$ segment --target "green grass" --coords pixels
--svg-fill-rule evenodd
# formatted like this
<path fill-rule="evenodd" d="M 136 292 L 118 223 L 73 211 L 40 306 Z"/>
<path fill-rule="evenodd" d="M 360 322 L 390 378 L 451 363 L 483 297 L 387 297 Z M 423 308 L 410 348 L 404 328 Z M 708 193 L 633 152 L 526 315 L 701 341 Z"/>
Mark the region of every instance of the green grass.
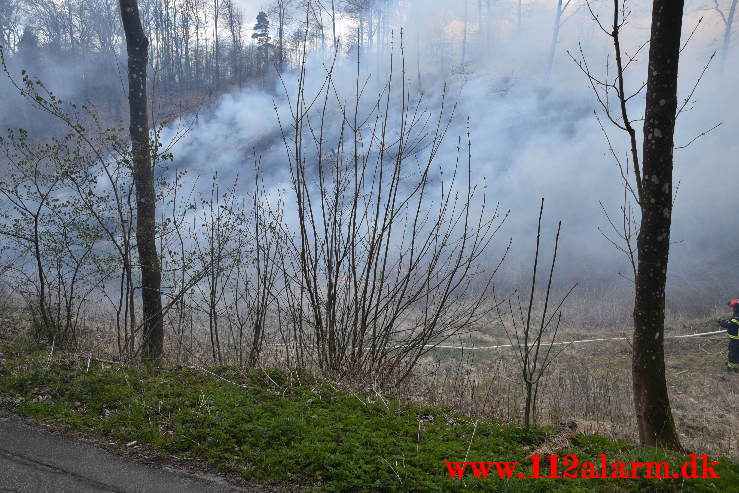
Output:
<path fill-rule="evenodd" d="M 16 355 L 5 361 L 0 370 L 0 405 L 15 406 L 15 411 L 66 431 L 82 432 L 123 442 L 139 441 L 172 456 L 202 459 L 221 470 L 237 473 L 245 478 L 323 491 L 549 491 L 572 492 L 603 491 L 735 491 L 739 480 L 739 464 L 723 462 L 716 468 L 722 480 L 547 480 L 449 479 L 444 461 L 520 461 L 553 430 L 539 428 L 527 430 L 520 427 L 481 421 L 475 425 L 470 419 L 441 409 L 422 407 L 385 398 L 355 394 L 300 372 L 288 375 L 280 371 L 255 371 L 244 373 L 228 367 L 211 368 L 213 372 L 240 385 L 234 386 L 207 374 L 191 370 L 153 370 L 111 367 L 93 362 L 87 372 L 86 363 L 48 363 L 45 358 Z M 611 460 L 631 461 L 658 460 L 679 464 L 685 459 L 681 456 L 594 436 L 578 435 L 571 452 L 586 460 L 605 452 Z M 433 421 L 419 422 L 419 416 L 433 416 Z"/>

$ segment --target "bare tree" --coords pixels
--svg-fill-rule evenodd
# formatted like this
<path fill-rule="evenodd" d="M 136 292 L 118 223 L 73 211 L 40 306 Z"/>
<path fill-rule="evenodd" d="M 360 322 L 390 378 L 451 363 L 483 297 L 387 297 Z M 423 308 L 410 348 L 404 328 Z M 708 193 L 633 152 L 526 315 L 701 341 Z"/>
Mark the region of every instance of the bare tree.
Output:
<path fill-rule="evenodd" d="M 86 200 L 96 196 L 94 190 L 100 182 L 96 179 L 84 179 L 85 171 L 96 161 L 84 136 L 74 132 L 45 144 L 33 144 L 24 129 L 16 133 L 9 131 L 6 139 L 0 139 L 6 159 L 6 172 L 0 183 L 0 194 L 10 206 L 6 212 L 0 213 L 0 235 L 10 239 L 8 244 L 21 258 L 28 255 L 32 262 L 18 262 L 13 271 L 32 287 L 29 305 L 37 338 L 53 344 L 60 345 L 76 342 L 80 320 L 80 316 L 91 292 L 102 287 L 115 269 L 106 261 L 108 254 L 103 245 L 107 239 L 105 227 L 110 227 L 109 223 L 101 223 L 96 215 L 108 207 L 105 199 L 95 201 L 97 212 L 88 207 Z M 77 188 L 84 188 L 85 193 L 75 196 Z M 101 142 L 106 141 L 110 134 L 102 134 Z M 27 288 L 21 286 L 20 292 L 28 292 Z M 39 94 L 37 101 L 45 101 Z M 33 274 L 26 273 L 32 268 Z"/>
<path fill-rule="evenodd" d="M 463 32 L 462 49 L 461 62 L 461 66 L 463 72 L 466 63 L 467 59 L 467 51 L 468 37 L 469 23 L 468 0 L 464 0 Z"/>
<path fill-rule="evenodd" d="M 146 360 L 156 361 L 162 356 L 164 335 L 161 295 L 161 274 L 156 242 L 156 197 L 149 134 L 147 86 L 148 40 L 141 24 L 137 0 L 120 0 L 121 15 L 127 44 L 128 56 L 129 105 L 130 113 L 130 131 L 132 150 L 133 178 L 136 191 L 136 234 L 141 272 L 141 290 L 143 317 L 142 357 Z"/>
<path fill-rule="evenodd" d="M 487 311 L 483 307 L 494 271 L 487 271 L 478 263 L 507 215 L 487 211 L 484 198 L 471 177 L 471 149 L 458 142 L 458 161 L 440 176 L 435 173 L 434 159 L 450 124 L 443 102 L 440 115 L 432 117 L 420 108 L 421 101 L 409 102 L 404 71 L 396 87 L 391 59 L 390 74 L 380 95 L 369 104 L 370 116 L 364 116 L 365 107 L 359 79 L 350 104 L 331 97 L 336 93 L 331 69 L 327 70 L 326 80 L 316 96 L 304 94 L 305 64 L 302 68 L 300 84 L 289 127 L 283 126 L 283 140 L 289 154 L 292 190 L 297 216 L 296 234 L 289 236 L 286 279 L 293 333 L 315 366 L 332 374 L 353 377 L 369 377 L 382 384 L 395 384 L 408 376 L 420 358 L 438 344 L 474 323 Z M 338 141 L 325 141 L 325 125 L 334 118 L 340 125 Z"/>
<path fill-rule="evenodd" d="M 12 50 L 20 40 L 22 33 L 22 26 L 20 8 L 20 2 L 17 0 L 5 0 L 0 5 L 0 46 L 3 46 L 6 51 L 6 55 L 12 53 Z"/>
<path fill-rule="evenodd" d="M 242 35 L 243 23 L 243 15 L 240 9 L 235 5 L 234 0 L 225 0 L 223 5 L 225 10 L 227 24 L 231 39 L 231 78 L 236 80 L 240 87 L 243 83 L 242 57 L 243 47 L 243 39 Z"/>
<path fill-rule="evenodd" d="M 254 56 L 255 50 L 245 44 L 243 16 L 236 0 L 147 0 L 138 2 L 142 26 L 150 42 L 149 60 L 152 70 L 149 76 L 149 86 L 155 86 L 161 99 L 158 103 L 166 111 L 177 105 L 176 111 L 218 94 L 227 80 L 243 84 L 247 78 L 261 79 L 264 72 L 273 71 L 273 66 L 263 62 L 268 59 L 283 68 L 288 64 L 296 31 L 290 29 L 294 12 L 303 8 L 310 12 L 311 38 L 325 44 L 324 21 L 328 23 L 327 15 L 335 16 L 327 0 L 272 0 L 273 6 L 267 11 L 275 34 L 275 46 L 261 47 L 262 57 Z M 113 7 L 119 0 L 4 0 L 0 5 L 0 46 L 4 46 L 6 58 L 43 78 L 46 61 L 63 62 L 74 56 L 76 69 L 64 74 L 74 78 L 74 100 L 92 99 L 97 103 L 107 102 L 109 115 L 118 120 L 124 92 L 110 89 L 120 87 L 119 70 L 120 41 L 125 35 Z M 369 11 L 362 14 L 372 23 L 376 20 Z M 273 51 L 272 56 L 266 57 L 264 51 Z M 372 36 L 376 28 L 365 34 Z M 361 3 L 369 0 L 353 0 Z"/>
<path fill-rule="evenodd" d="M 552 259 L 548 277 L 541 317 L 538 323 L 534 318 L 535 297 L 537 293 L 537 280 L 540 254 L 541 226 L 544 207 L 544 199 L 542 199 L 539 214 L 531 285 L 528 302 L 525 306 L 521 303 L 520 298 L 516 295 L 516 307 L 510 297 L 507 302 L 508 311 L 505 317 L 501 308 L 505 303 L 494 298 L 498 318 L 511 344 L 515 349 L 525 390 L 524 417 L 524 426 L 528 427 L 536 422 L 536 410 L 540 384 L 548 369 L 562 350 L 552 353 L 562 317 L 561 308 L 577 285 L 573 285 L 551 313 L 550 298 L 558 251 L 561 227 L 561 220 L 558 224 Z"/>
<path fill-rule="evenodd" d="M 60 149 L 48 149 L 44 152 L 37 152 L 28 145 L 25 131 L 21 131 L 18 138 L 10 131 L 7 139 L 10 144 L 3 147 L 8 161 L 4 176 L 0 183 L 0 194 L 9 204 L 8 211 L 0 214 L 0 234 L 26 246 L 32 253 L 35 269 L 36 302 L 31 305 L 31 310 L 37 323 L 37 332 L 48 338 L 48 343 L 54 339 L 58 328 L 52 313 L 53 309 L 50 300 L 49 283 L 44 265 L 46 261 L 44 243 L 45 231 L 45 218 L 51 215 L 49 209 L 53 204 L 57 190 L 61 185 L 61 177 L 48 168 L 46 161 L 49 155 L 55 154 Z"/>
<path fill-rule="evenodd" d="M 284 70 L 285 60 L 285 41 L 286 35 L 285 31 L 287 27 L 288 17 L 288 9 L 289 5 L 288 0 L 277 0 L 274 6 L 274 10 L 277 20 L 277 68 L 280 73 Z"/>
<path fill-rule="evenodd" d="M 517 13 L 517 31 L 520 33 L 522 25 L 522 16 L 523 4 L 522 6 L 523 1 L 522 0 L 518 0 Z"/>
<path fill-rule="evenodd" d="M 556 53 L 556 48 L 559 41 L 559 38 L 562 25 L 570 18 L 574 15 L 579 8 L 568 17 L 564 18 L 565 15 L 569 7 L 573 4 L 573 0 L 557 0 L 557 6 L 555 14 L 555 19 L 547 65 L 547 76 L 551 73 L 553 66 Z M 520 28 L 521 5 L 519 2 L 519 30 Z"/>
<path fill-rule="evenodd" d="M 629 256 L 635 275 L 634 329 L 632 363 L 633 390 L 640 440 L 643 445 L 667 447 L 680 450 L 681 446 L 672 415 L 666 381 L 664 354 L 665 293 L 669 255 L 673 194 L 673 157 L 675 121 L 680 112 L 677 107 L 677 85 L 684 0 L 654 0 L 653 4 L 650 42 L 641 45 L 630 55 L 621 46 L 620 34 L 629 17 L 624 2 L 613 0 L 613 21 L 610 30 L 601 22 L 590 3 L 586 2 L 593 18 L 603 32 L 612 39 L 615 53 L 616 73 L 613 80 L 599 78 L 593 75 L 581 50 L 580 59 L 571 56 L 586 75 L 604 113 L 612 124 L 629 135 L 630 147 L 625 167 L 606 135 L 611 153 L 618 163 L 626 189 L 638 205 L 641 218 L 638 228 L 626 203 L 622 209 L 624 220 L 622 229 L 609 219 L 612 228 L 625 245 L 616 247 Z M 624 74 L 648 43 L 650 47 L 647 81 L 633 93 L 626 92 Z M 629 115 L 629 103 L 646 88 L 646 102 L 643 131 L 644 139 L 640 165 L 634 121 Z M 611 95 L 615 95 L 617 103 L 614 109 L 610 101 Z M 629 175 L 629 167 L 633 172 L 633 186 Z M 636 233 L 636 250 L 631 244 Z"/>
<path fill-rule="evenodd" d="M 718 0 L 713 0 L 714 10 L 719 14 L 724 26 L 724 31 L 721 52 L 721 70 L 724 71 L 730 48 L 733 24 L 739 0 L 732 0 L 727 12 L 720 6 Z"/>
<path fill-rule="evenodd" d="M 234 234 L 237 224 L 237 199 L 235 195 L 235 184 L 224 194 L 220 193 L 217 174 L 212 179 L 210 194 L 201 200 L 202 216 L 189 234 L 195 240 L 196 260 L 206 273 L 204 286 L 196 285 L 206 308 L 212 355 L 214 363 L 223 364 L 223 353 L 221 339 L 221 321 L 228 283 L 233 274 L 233 244 L 236 239 Z M 202 243 L 198 236 L 198 230 L 202 230 Z"/>
<path fill-rule="evenodd" d="M 681 34 L 684 0 L 654 0 L 653 5 L 645 111 L 642 176 L 640 201 L 642 217 L 637 243 L 638 255 L 634 315 L 633 359 L 632 363 L 634 396 L 641 444 L 682 449 L 672 415 L 666 381 L 664 355 L 665 292 L 669 254 L 673 196 L 673 163 L 674 133 L 677 109 L 678 66 L 681 48 Z"/>
<path fill-rule="evenodd" d="M 214 54 L 213 69 L 214 69 L 212 90 L 217 91 L 219 87 L 220 79 L 220 54 L 219 23 L 222 7 L 220 0 L 213 0 L 213 32 Z"/>

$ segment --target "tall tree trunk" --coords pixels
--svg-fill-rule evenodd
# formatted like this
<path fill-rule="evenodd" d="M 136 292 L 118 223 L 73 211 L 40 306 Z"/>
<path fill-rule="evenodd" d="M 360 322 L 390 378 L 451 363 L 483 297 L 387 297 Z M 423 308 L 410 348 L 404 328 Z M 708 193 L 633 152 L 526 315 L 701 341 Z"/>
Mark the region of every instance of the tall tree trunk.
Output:
<path fill-rule="evenodd" d="M 141 24 L 137 0 L 120 0 L 121 16 L 127 44 L 130 121 L 130 133 L 132 145 L 133 177 L 136 193 L 137 220 L 136 229 L 137 246 L 141 268 L 141 286 L 143 321 L 142 357 L 146 360 L 156 361 L 161 357 L 163 349 L 163 319 L 161 299 L 161 274 L 155 241 L 156 227 L 156 198 L 154 184 L 154 177 L 149 140 L 149 126 L 147 108 L 147 79 L 148 41 Z"/>
<path fill-rule="evenodd" d="M 367 8 L 368 38 L 368 46 L 370 51 L 372 51 L 374 47 L 374 9 L 370 1 Z"/>
<path fill-rule="evenodd" d="M 517 19 L 517 32 L 520 33 L 522 25 L 522 0 L 518 0 Z"/>
<path fill-rule="evenodd" d="M 486 4 L 485 21 L 484 19 L 485 27 L 485 43 L 486 53 L 489 54 L 491 46 L 492 21 L 491 12 L 491 0 L 486 0 Z"/>
<path fill-rule="evenodd" d="M 336 15 L 335 0 L 331 0 L 331 8 L 332 30 L 332 35 L 333 39 L 334 51 L 338 50 L 338 42 L 336 28 Z"/>
<path fill-rule="evenodd" d="M 218 23 L 220 15 L 220 4 L 218 0 L 214 0 L 214 75 L 214 81 L 212 90 L 217 93 L 219 89 L 220 77 L 220 49 L 219 40 Z"/>
<path fill-rule="evenodd" d="M 279 0 L 278 3 L 278 66 L 280 74 L 284 69 L 284 35 L 285 25 L 286 7 L 283 1 Z"/>
<path fill-rule="evenodd" d="M 462 51 L 461 60 L 462 72 L 464 72 L 464 68 L 466 61 L 467 42 L 468 36 L 468 0 L 464 0 L 464 26 L 463 30 Z"/>
<path fill-rule="evenodd" d="M 548 59 L 547 66 L 547 75 L 551 74 L 556 53 L 556 48 L 558 41 L 561 25 L 561 20 L 563 12 L 562 0 L 558 0 L 552 37 Z M 519 9 L 520 11 L 520 4 Z"/>
<path fill-rule="evenodd" d="M 723 20 L 724 20 L 725 28 L 721 52 L 721 72 L 725 70 L 727 60 L 730 49 L 731 40 L 734 17 L 737 9 L 738 0 L 733 0 L 728 13 Z"/>
<path fill-rule="evenodd" d="M 638 257 L 635 297 L 633 355 L 632 366 L 634 401 L 636 409 L 640 440 L 643 445 L 681 449 L 671 410 L 666 382 L 663 341 L 664 337 L 665 291 L 669 252 L 672 208 L 672 179 L 674 136 L 677 102 L 678 65 L 684 0 L 653 0 L 653 7 L 644 128 L 642 194 L 640 201 L 642 215 L 640 232 L 637 239 Z"/>

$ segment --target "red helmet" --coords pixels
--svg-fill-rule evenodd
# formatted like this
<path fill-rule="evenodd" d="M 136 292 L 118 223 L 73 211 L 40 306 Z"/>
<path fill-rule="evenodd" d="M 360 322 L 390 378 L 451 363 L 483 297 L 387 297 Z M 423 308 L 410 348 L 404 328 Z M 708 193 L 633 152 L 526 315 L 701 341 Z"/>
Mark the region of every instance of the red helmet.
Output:
<path fill-rule="evenodd" d="M 739 305 L 739 298 L 737 299 L 733 299 L 728 302 L 728 306 L 733 309 L 736 310 Z"/>

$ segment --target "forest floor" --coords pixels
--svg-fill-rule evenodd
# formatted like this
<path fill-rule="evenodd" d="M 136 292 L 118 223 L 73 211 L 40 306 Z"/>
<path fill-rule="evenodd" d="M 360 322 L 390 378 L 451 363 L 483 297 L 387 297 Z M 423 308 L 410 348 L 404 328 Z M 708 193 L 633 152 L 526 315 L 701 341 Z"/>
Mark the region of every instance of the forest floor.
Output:
<path fill-rule="evenodd" d="M 630 329 L 564 328 L 557 337 L 558 341 L 622 337 L 627 340 L 589 342 L 556 347 L 553 354 L 560 350 L 542 383 L 538 408 L 539 421 L 547 425 L 575 419 L 583 432 L 600 434 L 612 439 L 636 439 L 631 383 L 631 362 Z M 726 456 L 739 461 L 739 417 L 735 403 L 739 401 L 739 374 L 728 373 L 725 368 L 728 340 L 725 333 L 707 336 L 684 338 L 666 338 L 665 343 L 665 358 L 672 409 L 683 445 L 691 450 Z M 519 365 L 513 348 L 491 350 L 435 350 L 425 363 L 444 366 L 455 370 L 426 381 L 414 398 L 438 405 L 447 405 L 473 416 L 492 417 L 511 422 L 519 422 L 522 396 Z M 720 330 L 715 320 L 685 320 L 668 325 L 666 336 L 702 333 Z M 480 328 L 462 340 L 444 343 L 482 346 L 509 343 L 506 334 Z M 435 388 L 446 388 L 447 392 L 434 394 Z M 454 385 L 440 383 L 441 378 L 451 381 Z"/>
<path fill-rule="evenodd" d="M 528 474 L 531 470 L 525 458 L 557 432 L 550 427 L 525 428 L 490 419 L 474 419 L 446 408 L 414 403 L 375 392 L 364 391 L 303 373 L 274 370 L 241 371 L 231 367 L 162 369 L 126 367 L 73 355 L 25 352 L 11 343 L 0 348 L 0 406 L 63 433 L 117 446 L 119 450 L 144 454 L 170 464 L 201 464 L 239 481 L 257 481 L 288 490 L 345 491 L 655 491 L 731 491 L 739 482 L 739 462 L 719 458 L 718 479 L 529 480 L 451 479 L 444 462 L 470 460 L 519 461 Z M 595 434 L 577 434 L 556 453 L 572 453 L 591 460 L 604 453 L 611 461 L 664 461 L 677 465 L 686 456 L 637 446 L 631 441 L 614 439 Z"/>

